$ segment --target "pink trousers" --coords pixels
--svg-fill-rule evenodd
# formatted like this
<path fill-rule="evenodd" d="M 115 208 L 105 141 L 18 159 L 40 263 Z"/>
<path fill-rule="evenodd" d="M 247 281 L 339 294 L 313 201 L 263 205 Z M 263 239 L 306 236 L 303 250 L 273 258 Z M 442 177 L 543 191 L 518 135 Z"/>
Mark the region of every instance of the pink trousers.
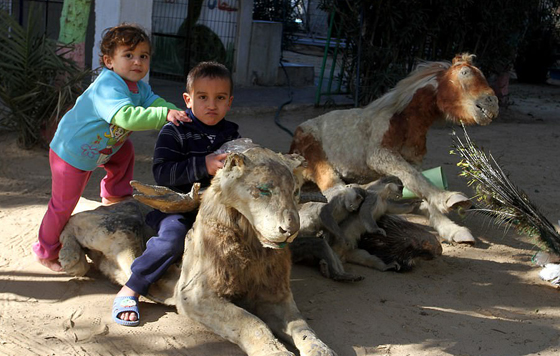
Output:
<path fill-rule="evenodd" d="M 38 242 L 33 245 L 33 252 L 41 259 L 53 260 L 58 258 L 61 245 L 59 237 L 77 204 L 93 171 L 83 171 L 72 166 L 60 158 L 54 151 L 50 150 L 49 159 L 52 177 L 52 189 L 51 198 L 39 229 Z M 100 196 L 104 198 L 113 198 L 131 195 L 133 190 L 129 183 L 133 179 L 134 159 L 134 149 L 130 140 L 126 140 L 118 152 L 113 155 L 108 162 L 101 166 L 107 173 L 100 183 Z"/>

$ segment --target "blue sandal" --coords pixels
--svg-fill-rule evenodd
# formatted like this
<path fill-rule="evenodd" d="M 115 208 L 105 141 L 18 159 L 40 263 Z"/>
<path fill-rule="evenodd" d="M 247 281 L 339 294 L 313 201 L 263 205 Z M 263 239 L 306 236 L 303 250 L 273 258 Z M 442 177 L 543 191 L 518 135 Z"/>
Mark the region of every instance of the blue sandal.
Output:
<path fill-rule="evenodd" d="M 123 296 L 119 297 L 116 297 L 113 303 L 112 316 L 113 320 L 118 324 L 126 326 L 135 326 L 139 325 L 140 320 L 140 316 L 138 306 L 138 298 L 133 296 Z M 123 320 L 118 317 L 120 313 L 124 312 L 132 312 L 136 313 L 137 317 L 137 321 L 131 321 Z"/>

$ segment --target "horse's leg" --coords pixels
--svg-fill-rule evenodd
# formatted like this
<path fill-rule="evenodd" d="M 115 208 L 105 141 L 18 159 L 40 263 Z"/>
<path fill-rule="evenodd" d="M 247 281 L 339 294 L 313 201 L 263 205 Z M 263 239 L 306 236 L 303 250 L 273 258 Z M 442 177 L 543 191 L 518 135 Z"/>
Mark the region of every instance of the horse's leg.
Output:
<path fill-rule="evenodd" d="M 423 201 L 418 210 L 419 213 L 429 218 L 429 223 L 438 233 L 441 238 L 450 242 L 467 243 L 474 244 L 475 240 L 468 228 L 456 224 L 426 201 Z"/>
<path fill-rule="evenodd" d="M 313 165 L 313 180 L 317 185 L 322 192 L 330 188 L 335 186 L 344 185 L 344 182 L 336 172 L 332 166 L 326 161 L 318 162 Z"/>
<path fill-rule="evenodd" d="M 468 243 L 474 243 L 474 238 L 468 229 L 460 226 L 454 223 L 448 218 L 443 215 L 453 209 L 461 207 L 466 208 L 471 206 L 470 200 L 463 194 L 459 192 L 451 192 L 442 190 L 436 187 L 427 180 L 420 172 L 401 157 L 386 150 L 379 150 L 368 158 L 367 163 L 370 168 L 384 175 L 393 175 L 398 177 L 402 181 L 403 185 L 420 197 L 425 200 L 421 205 L 419 210 L 430 219 L 430 225 L 435 228 L 443 239 L 450 241 Z"/>
<path fill-rule="evenodd" d="M 327 158 L 320 141 L 316 139 L 314 135 L 303 131 L 301 128 L 297 128 L 290 149 L 290 153 L 297 153 L 305 157 L 307 165 L 303 172 L 304 179 L 310 181 L 315 182 L 322 192 L 323 191 L 337 185 L 343 185 L 344 183 Z"/>
<path fill-rule="evenodd" d="M 398 177 L 402 182 L 405 187 L 417 195 L 417 196 L 426 200 L 441 213 L 445 214 L 452 210 L 460 207 L 467 208 L 471 206 L 471 202 L 463 193 L 446 191 L 439 188 L 430 183 L 417 169 L 407 162 L 400 156 L 394 154 L 387 150 L 378 150 L 368 157 L 367 164 L 369 168 L 383 175 L 392 175 Z"/>

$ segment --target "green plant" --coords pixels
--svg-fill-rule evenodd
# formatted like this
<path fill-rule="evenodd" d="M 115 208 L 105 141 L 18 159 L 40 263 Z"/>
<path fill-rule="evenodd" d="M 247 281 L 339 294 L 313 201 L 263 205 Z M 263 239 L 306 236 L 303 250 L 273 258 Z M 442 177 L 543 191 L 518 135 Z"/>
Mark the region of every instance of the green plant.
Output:
<path fill-rule="evenodd" d="M 516 186 L 491 154 L 478 147 L 471 139 L 463 125 L 464 140 L 460 138 L 457 133 L 453 132 L 454 145 L 451 153 L 461 155 L 461 160 L 458 164 L 462 171 L 459 175 L 468 179 L 468 185 L 472 187 L 475 193 L 474 198 L 477 202 L 477 208 L 472 208 L 468 211 L 484 214 L 494 218 L 496 224 L 503 225 L 507 228 L 513 227 L 521 234 L 534 239 L 535 245 L 542 249 L 560 255 L 560 235 L 554 226 L 544 215 L 540 210 L 529 198 L 527 194 Z"/>
<path fill-rule="evenodd" d="M 341 36 L 345 41 L 345 50 L 353 63 L 345 68 L 350 89 L 355 92 L 352 83 L 356 75 L 357 64 L 359 63 L 360 94 L 359 103 L 364 105 L 383 94 L 410 71 L 418 60 L 438 61 L 443 60 L 450 61 L 457 53 L 468 52 L 476 55 L 476 65 L 490 78 L 499 76 L 510 71 L 522 46 L 527 43 L 531 44 L 535 43 L 535 38 L 525 36 L 536 30 L 537 23 L 531 20 L 533 14 L 545 11 L 548 15 L 538 20 L 558 20 L 558 12 L 553 12 L 560 7 L 560 0 L 433 0 L 429 1 L 415 0 L 320 0 L 320 8 L 330 13 L 334 11 L 337 26 L 342 26 Z M 549 29 L 553 21 L 546 24 Z"/>
<path fill-rule="evenodd" d="M 283 25 L 283 29 L 282 48 L 288 48 L 292 45 L 294 33 L 295 33 L 301 30 L 300 26 L 297 21 L 297 13 L 296 9 L 298 5 L 299 1 L 283 0 L 255 0 L 253 6 L 253 20 L 268 21 L 281 22 Z"/>
<path fill-rule="evenodd" d="M 532 9 L 527 15 L 526 28 L 515 63 L 515 67 L 517 75 L 519 81 L 530 83 L 544 83 L 547 78 L 547 74 L 549 67 L 553 65 L 555 61 L 555 53 L 556 47 L 560 46 L 560 1 L 557 0 L 553 1 L 544 1 Z"/>
<path fill-rule="evenodd" d="M 65 54 L 71 51 L 72 47 L 59 45 L 56 41 L 48 38 L 35 26 L 39 22 L 32 7 L 29 12 L 26 26 L 22 26 L 5 11 L 0 10 L 0 129 L 17 132 L 19 146 L 28 149 L 38 144 L 47 144 L 48 138 L 43 137 L 42 132 L 55 126 L 65 112 L 82 92 L 82 83 L 85 77 L 90 75 L 90 71 L 78 68 L 74 62 L 65 58 Z"/>

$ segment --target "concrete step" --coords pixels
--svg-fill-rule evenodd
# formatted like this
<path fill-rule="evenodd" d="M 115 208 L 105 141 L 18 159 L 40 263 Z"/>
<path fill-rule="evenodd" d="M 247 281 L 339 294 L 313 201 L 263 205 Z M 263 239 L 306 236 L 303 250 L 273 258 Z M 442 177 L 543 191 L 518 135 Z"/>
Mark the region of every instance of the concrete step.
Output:
<path fill-rule="evenodd" d="M 297 63 L 281 62 L 283 64 L 278 66 L 278 73 L 276 83 L 277 86 L 284 86 L 288 85 L 288 80 L 290 86 L 297 87 L 301 87 L 310 86 L 314 85 L 314 66 L 312 65 Z"/>

